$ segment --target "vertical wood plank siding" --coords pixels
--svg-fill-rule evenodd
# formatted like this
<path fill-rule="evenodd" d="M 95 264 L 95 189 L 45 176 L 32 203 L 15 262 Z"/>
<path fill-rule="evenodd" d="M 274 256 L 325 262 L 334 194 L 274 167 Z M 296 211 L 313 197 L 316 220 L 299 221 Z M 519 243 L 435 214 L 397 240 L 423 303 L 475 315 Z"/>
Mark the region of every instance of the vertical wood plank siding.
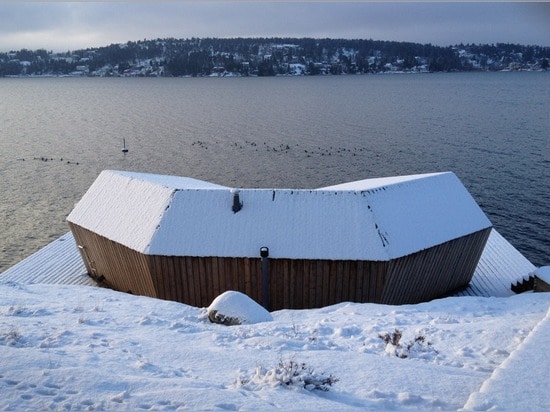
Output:
<path fill-rule="evenodd" d="M 425 250 L 390 261 L 348 261 L 269 259 L 269 289 L 270 310 L 322 307 L 345 301 L 397 304 L 415 303 L 437 298 L 466 285 L 471 279 L 491 230 L 488 228 Z M 145 255 L 70 223 L 77 245 L 81 246 L 81 254 L 88 271 L 104 277 L 107 284 L 115 289 L 158 298 L 177 301 L 199 307 L 208 306 L 216 296 L 227 290 L 237 290 L 245 293 L 257 302 L 262 304 L 262 267 L 260 258 L 189 257 L 169 256 L 151 256 Z"/>
<path fill-rule="evenodd" d="M 490 233 L 490 228 L 445 243 L 437 246 L 390 262 L 385 287 L 380 302 L 395 304 L 415 303 L 430 300 L 444 295 L 468 284 L 472 277 L 482 252 Z"/>
<path fill-rule="evenodd" d="M 116 242 L 112 241 L 80 227 L 69 223 L 72 232 L 77 245 L 82 246 L 80 250 L 82 257 L 88 272 L 95 272 L 95 276 L 104 276 L 107 284 L 113 288 L 120 291 L 149 296 L 158 297 L 158 294 L 154 284 L 155 280 L 151 278 L 149 268 L 149 257 L 132 250 Z"/>

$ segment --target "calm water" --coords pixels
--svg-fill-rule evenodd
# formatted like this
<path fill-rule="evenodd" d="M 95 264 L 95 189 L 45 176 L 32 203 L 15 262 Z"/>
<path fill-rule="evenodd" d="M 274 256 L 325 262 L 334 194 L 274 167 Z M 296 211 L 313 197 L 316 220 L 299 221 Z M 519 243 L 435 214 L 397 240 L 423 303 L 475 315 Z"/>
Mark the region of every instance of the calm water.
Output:
<path fill-rule="evenodd" d="M 372 177 L 452 170 L 458 175 L 500 232 L 536 265 L 550 264 L 550 133 L 550 73 L 480 73 L 472 74 L 451 74 L 285 78 L 85 79 L 0 79 L 0 272 L 68 231 L 65 218 L 102 169 L 117 169 L 189 176 L 235 187 L 263 187 L 312 188 Z M 126 156 L 120 151 L 124 137 L 130 150 Z"/>

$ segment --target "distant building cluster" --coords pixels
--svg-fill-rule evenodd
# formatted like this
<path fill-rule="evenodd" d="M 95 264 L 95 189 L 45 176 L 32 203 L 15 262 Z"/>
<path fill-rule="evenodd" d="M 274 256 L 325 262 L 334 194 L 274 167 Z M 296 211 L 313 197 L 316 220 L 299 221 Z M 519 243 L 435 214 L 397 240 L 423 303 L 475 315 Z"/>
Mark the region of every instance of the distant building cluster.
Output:
<path fill-rule="evenodd" d="M 516 44 L 435 46 L 428 44 L 366 40 L 254 38 L 221 39 L 211 38 L 174 39 L 170 38 L 132 42 L 90 49 L 53 53 L 42 49 L 33 51 L 25 49 L 0 54 L 0 76 L 89 76 L 100 77 L 117 76 L 138 77 L 187 76 L 249 76 L 362 74 L 373 73 L 479 71 L 548 70 L 550 59 L 550 47 L 526 46 Z"/>

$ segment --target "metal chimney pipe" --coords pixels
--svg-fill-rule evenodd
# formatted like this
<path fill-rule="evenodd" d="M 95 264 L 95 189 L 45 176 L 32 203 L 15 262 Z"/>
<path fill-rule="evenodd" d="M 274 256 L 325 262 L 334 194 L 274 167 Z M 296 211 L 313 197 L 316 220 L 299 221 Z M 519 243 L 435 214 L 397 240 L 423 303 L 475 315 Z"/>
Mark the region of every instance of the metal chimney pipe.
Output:
<path fill-rule="evenodd" d="M 232 189 L 231 192 L 233 196 L 233 201 L 232 210 L 235 214 L 236 213 L 241 210 L 243 205 L 241 201 L 240 203 L 239 192 L 239 190 L 237 189 Z"/>
<path fill-rule="evenodd" d="M 260 247 L 260 254 L 262 261 L 262 299 L 264 308 L 269 311 L 269 296 L 268 279 L 269 281 L 268 274 L 268 263 L 269 251 L 268 247 Z"/>

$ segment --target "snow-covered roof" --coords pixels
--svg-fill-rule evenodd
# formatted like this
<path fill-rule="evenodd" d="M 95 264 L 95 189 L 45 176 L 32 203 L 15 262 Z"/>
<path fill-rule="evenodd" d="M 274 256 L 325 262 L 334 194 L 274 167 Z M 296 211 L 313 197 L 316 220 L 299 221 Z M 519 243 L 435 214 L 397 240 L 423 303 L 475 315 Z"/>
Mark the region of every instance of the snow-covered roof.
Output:
<path fill-rule="evenodd" d="M 97 283 L 89 276 L 85 265 L 79 252 L 72 233 L 67 233 L 16 264 L 0 274 L 0 282 L 14 282 L 24 284 L 53 284 L 76 285 L 97 286 Z"/>
<path fill-rule="evenodd" d="M 373 178 L 350 182 L 320 188 L 319 190 L 347 190 L 360 191 L 371 190 L 396 184 L 401 184 L 413 180 L 432 177 L 443 174 L 441 173 L 433 173 L 429 174 L 423 174 L 400 176 Z"/>
<path fill-rule="evenodd" d="M 468 286 L 464 289 L 456 293 L 455 296 L 506 297 L 515 295 L 510 286 L 530 277 L 529 276 L 537 268 L 511 244 L 494 228 L 491 231 L 488 239 L 473 276 Z"/>
<path fill-rule="evenodd" d="M 236 213 L 232 210 L 234 189 L 188 178 L 119 171 L 103 171 L 89 189 L 68 217 L 69 221 L 142 253 L 153 255 L 247 257 L 258 257 L 260 247 L 268 246 L 272 258 L 355 260 L 387 260 L 411 254 L 465 235 L 490 227 L 491 223 L 456 176 L 450 172 L 365 180 L 313 190 L 297 189 L 239 189 L 239 200 L 244 206 Z"/>

